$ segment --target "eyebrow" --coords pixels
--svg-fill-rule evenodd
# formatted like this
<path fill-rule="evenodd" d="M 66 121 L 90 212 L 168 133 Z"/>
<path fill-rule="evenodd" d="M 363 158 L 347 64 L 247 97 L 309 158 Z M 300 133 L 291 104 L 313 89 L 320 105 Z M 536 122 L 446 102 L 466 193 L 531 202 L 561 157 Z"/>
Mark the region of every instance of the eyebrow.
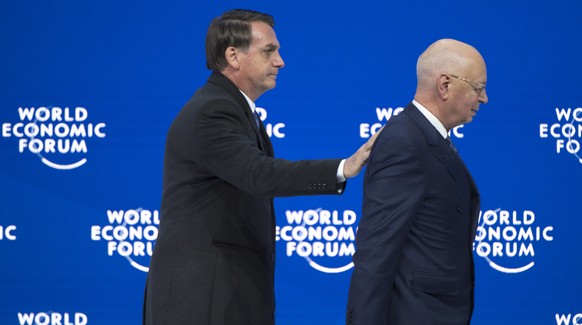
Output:
<path fill-rule="evenodd" d="M 271 52 L 276 50 L 280 47 L 274 44 L 270 43 L 263 47 L 263 51 L 264 50 Z"/>

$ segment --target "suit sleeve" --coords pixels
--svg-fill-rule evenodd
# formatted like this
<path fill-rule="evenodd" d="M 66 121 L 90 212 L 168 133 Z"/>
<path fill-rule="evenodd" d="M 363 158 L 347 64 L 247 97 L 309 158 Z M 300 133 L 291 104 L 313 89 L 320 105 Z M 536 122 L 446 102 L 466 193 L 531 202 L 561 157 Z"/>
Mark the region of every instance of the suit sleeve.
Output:
<path fill-rule="evenodd" d="M 252 195 L 267 197 L 318 194 L 338 194 L 338 189 L 344 185 L 337 184 L 336 173 L 341 159 L 317 160 L 308 160 L 293 162 L 282 159 L 275 159 L 262 152 L 257 145 L 255 138 L 249 136 L 249 131 L 252 127 L 243 111 L 233 102 L 227 99 L 219 98 L 208 102 L 195 116 L 187 116 L 176 126 L 173 147 L 185 148 L 180 156 L 184 159 L 205 169 L 211 174 L 231 184 Z"/>
<path fill-rule="evenodd" d="M 354 256 L 354 267 L 350 287 L 347 310 L 348 323 L 361 325 L 372 324 L 388 324 L 393 287 L 405 243 L 420 206 L 424 194 L 426 176 L 418 152 L 419 148 L 415 147 L 409 138 L 390 135 L 385 129 L 378 139 L 369 163 L 364 185 L 363 212 L 356 238 L 356 252 Z"/>

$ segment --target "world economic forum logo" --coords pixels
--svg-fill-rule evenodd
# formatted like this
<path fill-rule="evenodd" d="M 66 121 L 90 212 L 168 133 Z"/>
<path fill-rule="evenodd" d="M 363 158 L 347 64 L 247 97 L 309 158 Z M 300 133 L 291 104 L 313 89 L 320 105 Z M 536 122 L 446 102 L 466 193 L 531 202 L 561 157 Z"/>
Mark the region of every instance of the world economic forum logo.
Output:
<path fill-rule="evenodd" d="M 89 323 L 89 319 L 85 313 L 78 312 L 72 313 L 67 312 L 63 313 L 59 312 L 50 311 L 48 312 L 19 312 L 17 315 L 19 324 L 22 325 L 86 325 Z"/>
<path fill-rule="evenodd" d="M 42 163 L 52 168 L 62 170 L 69 170 L 77 168 L 87 163 L 86 155 L 88 151 L 87 140 L 91 138 L 105 138 L 105 123 L 95 123 L 89 122 L 89 112 L 85 107 L 65 108 L 51 106 L 43 107 L 19 107 L 17 111 L 19 121 L 14 123 L 2 122 L 2 138 L 18 138 L 18 153 L 31 153 L 39 157 Z"/>
<path fill-rule="evenodd" d="M 535 263 L 535 247 L 544 243 L 553 241 L 553 226 L 540 225 L 534 212 L 530 210 L 516 211 L 518 210 L 509 211 L 507 210 L 498 209 L 481 211 L 479 217 L 479 223 L 476 234 L 473 249 L 478 256 L 486 260 L 490 267 L 502 273 L 519 273 L 524 272 L 532 268 Z"/>
<path fill-rule="evenodd" d="M 91 240 L 96 241 L 107 241 L 107 256 L 120 256 L 126 259 L 131 266 L 141 271 L 145 272 L 149 271 L 149 261 L 153 253 L 153 247 L 158 235 L 159 215 L 159 210 L 150 211 L 142 208 L 137 209 L 121 210 L 107 210 L 107 218 L 108 224 L 103 226 L 99 225 L 95 225 L 91 227 Z"/>
<path fill-rule="evenodd" d="M 286 123 L 276 122 L 267 122 L 268 113 L 266 109 L 261 107 L 255 107 L 256 111 L 264 125 L 266 132 L 270 138 L 285 138 L 284 128 L 286 127 Z"/>
<path fill-rule="evenodd" d="M 556 107 L 555 112 L 557 121 L 550 123 L 540 123 L 539 130 L 539 134 L 540 138 L 545 139 L 550 138 L 555 139 L 555 147 L 557 155 L 565 153 L 574 156 L 579 163 L 582 164 L 582 156 L 580 152 L 581 148 L 582 130 L 582 107 L 574 108 L 560 108 Z"/>
<path fill-rule="evenodd" d="M 582 313 L 570 313 L 566 314 L 560 313 L 556 313 L 555 315 L 556 325 L 582 325 Z"/>
<path fill-rule="evenodd" d="M 17 229 L 16 225 L 1 225 L 0 223 L 0 241 L 4 240 L 11 241 L 15 241 L 17 238 L 16 233 L 16 229 Z"/>
<path fill-rule="evenodd" d="M 286 224 L 276 227 L 276 240 L 285 242 L 285 252 L 288 257 L 297 256 L 305 259 L 312 268 L 325 273 L 339 273 L 347 271 L 353 267 L 352 258 L 355 252 L 355 244 L 356 224 L 357 214 L 351 210 L 327 210 L 318 208 L 305 210 L 287 210 L 285 214 Z"/>

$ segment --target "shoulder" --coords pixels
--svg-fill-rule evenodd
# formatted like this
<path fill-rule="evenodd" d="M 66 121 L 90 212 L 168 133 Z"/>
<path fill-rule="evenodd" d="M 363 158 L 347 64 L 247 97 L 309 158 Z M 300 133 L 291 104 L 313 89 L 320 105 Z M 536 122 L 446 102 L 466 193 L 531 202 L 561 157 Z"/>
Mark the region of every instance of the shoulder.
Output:
<path fill-rule="evenodd" d="M 238 102 L 229 92 L 222 88 L 210 83 L 208 83 L 197 90 L 194 94 L 183 107 L 177 117 L 189 119 L 212 115 L 220 112 L 225 113 L 242 113 L 243 109 Z"/>
<path fill-rule="evenodd" d="M 402 147 L 408 147 L 415 144 L 420 144 L 423 137 L 423 133 L 416 122 L 411 117 L 401 112 L 400 114 L 391 118 L 381 132 L 376 141 L 377 146 L 387 146 L 391 147 L 395 146 Z"/>
<path fill-rule="evenodd" d="M 174 119 L 169 130 L 170 134 L 187 134 L 189 138 L 197 134 L 208 132 L 215 128 L 219 128 L 226 124 L 232 126 L 243 123 L 246 120 L 244 110 L 234 97 L 228 92 L 215 85 L 208 83 L 197 90 L 184 106 L 183 106 Z"/>

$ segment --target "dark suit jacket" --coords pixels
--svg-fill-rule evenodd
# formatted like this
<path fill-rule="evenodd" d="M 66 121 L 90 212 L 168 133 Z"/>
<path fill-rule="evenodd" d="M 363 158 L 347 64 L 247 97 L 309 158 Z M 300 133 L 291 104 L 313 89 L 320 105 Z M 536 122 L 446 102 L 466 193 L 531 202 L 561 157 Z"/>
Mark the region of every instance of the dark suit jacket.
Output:
<path fill-rule="evenodd" d="M 473 308 L 474 273 L 472 245 L 475 234 L 479 209 L 479 193 L 472 178 L 464 165 L 437 130 L 413 104 L 409 104 L 402 113 L 392 118 L 377 139 L 372 151 L 364 182 L 363 213 L 356 239 L 356 252 L 353 259 L 355 265 L 350 284 L 346 320 L 347 324 L 368 325 L 462 325 L 469 324 Z"/>
<path fill-rule="evenodd" d="M 337 184 L 336 175 L 340 160 L 328 160 L 292 162 L 273 158 L 272 146 L 263 126 L 258 131 L 249 105 L 239 90 L 223 74 L 215 73 L 210 76 L 207 84 L 198 90 L 177 116 L 168 132 L 164 168 L 163 193 L 159 231 L 150 265 L 144 305 L 144 323 L 150 325 L 164 325 L 273 324 L 274 300 L 275 221 L 272 197 L 315 194 L 336 194 L 343 184 Z"/>

